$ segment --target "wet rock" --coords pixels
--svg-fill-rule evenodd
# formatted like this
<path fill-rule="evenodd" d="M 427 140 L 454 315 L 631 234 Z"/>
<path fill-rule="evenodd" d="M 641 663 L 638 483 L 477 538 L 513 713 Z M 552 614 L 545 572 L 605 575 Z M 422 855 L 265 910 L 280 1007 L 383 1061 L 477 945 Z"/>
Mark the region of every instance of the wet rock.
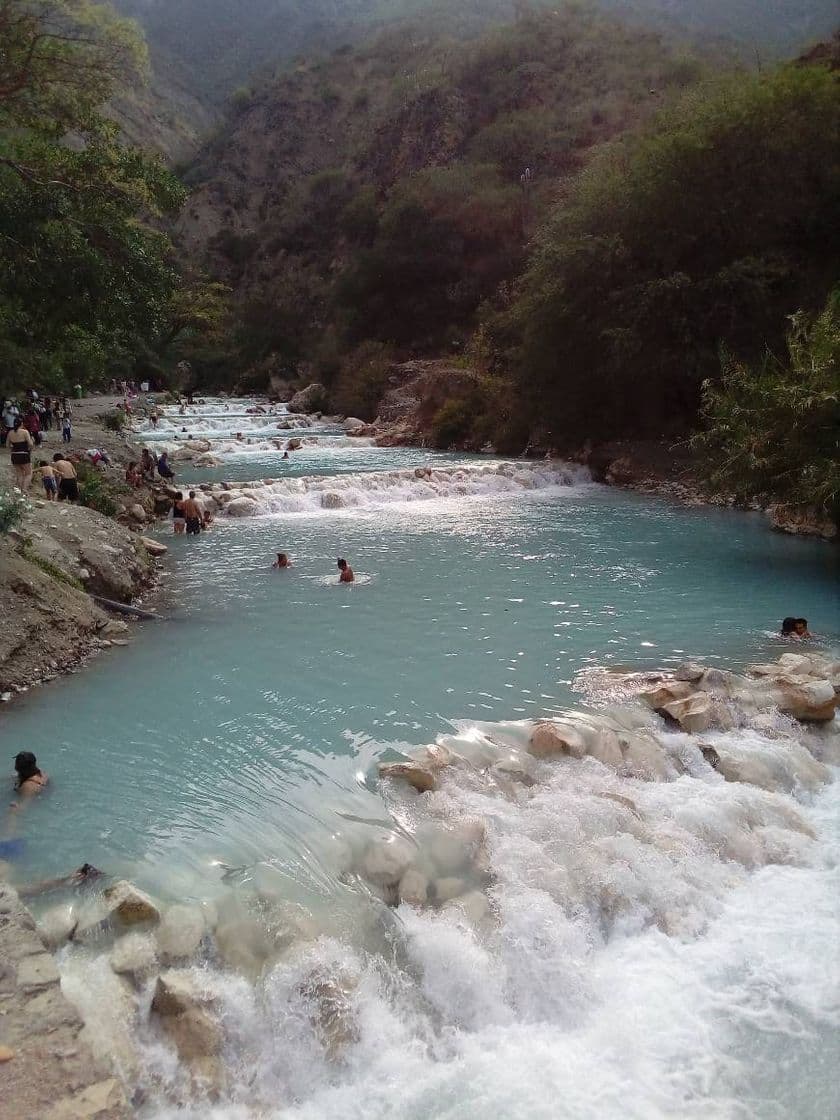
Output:
<path fill-rule="evenodd" d="M 717 769 L 721 761 L 720 756 L 715 748 L 711 746 L 701 744 L 699 748 L 704 759 L 712 768 Z"/>
<path fill-rule="evenodd" d="M 168 551 L 168 546 L 162 543 L 147 537 L 141 537 L 140 541 L 150 555 L 154 557 L 159 557 L 165 555 Z"/>
<path fill-rule="evenodd" d="M 498 780 L 517 783 L 529 788 L 536 784 L 535 765 L 530 758 L 517 752 L 498 759 L 491 768 L 490 774 Z"/>
<path fill-rule="evenodd" d="M 485 839 L 485 830 L 481 821 L 465 821 L 446 829 L 435 831 L 424 845 L 427 856 L 433 863 L 441 876 L 448 877 L 457 873 L 472 863 L 483 847 Z"/>
<path fill-rule="evenodd" d="M 488 900 L 482 892 L 475 890 L 452 899 L 444 904 L 443 909 L 446 912 L 461 914 L 474 926 L 479 926 L 490 916 L 490 908 Z"/>
<path fill-rule="evenodd" d="M 706 731 L 711 725 L 713 720 L 713 710 L 712 703 L 709 697 L 703 694 L 696 693 L 683 699 L 676 699 L 661 706 L 661 710 L 678 723 L 682 730 L 691 733 Z"/>
<path fill-rule="evenodd" d="M 428 876 L 417 868 L 409 868 L 399 882 L 399 894 L 400 900 L 414 907 L 421 907 L 427 904 L 430 884 Z"/>
<path fill-rule="evenodd" d="M 123 1090 L 116 1078 L 111 1078 L 86 1087 L 52 1105 L 43 1115 L 43 1120 L 107 1120 L 128 1115 L 127 1103 Z"/>
<path fill-rule="evenodd" d="M 357 982 L 348 975 L 329 975 L 316 970 L 300 986 L 301 995 L 313 1005 L 312 1023 L 324 1046 L 328 1058 L 333 1061 L 340 1060 L 348 1048 L 359 1040 L 359 1032 L 350 1001 Z"/>
<path fill-rule="evenodd" d="M 465 893 L 468 885 L 464 879 L 455 877 L 445 877 L 436 880 L 434 884 L 434 894 L 439 903 L 443 903 L 447 902 Z"/>
<path fill-rule="evenodd" d="M 642 691 L 638 697 L 654 711 L 659 711 L 674 702 L 685 699 L 692 695 L 696 690 L 689 682 L 685 681 L 674 680 L 660 685 L 656 689 Z"/>
<path fill-rule="evenodd" d="M 350 433 L 355 429 L 367 427 L 366 422 L 354 417 L 348 417 L 343 422 L 343 427 L 345 432 Z"/>
<path fill-rule="evenodd" d="M 321 506 L 325 509 L 340 509 L 344 507 L 344 499 L 339 493 L 331 491 L 326 491 L 321 496 Z"/>
<path fill-rule="evenodd" d="M 117 637 L 128 632 L 129 628 L 128 624 L 121 620 L 117 619 L 109 619 L 98 631 L 101 637 L 106 638 L 110 638 Z"/>
<path fill-rule="evenodd" d="M 126 977 L 136 986 L 140 986 L 156 970 L 158 962 L 155 941 L 151 935 L 132 931 L 117 940 L 109 957 L 111 968 L 115 974 Z"/>
<path fill-rule="evenodd" d="M 195 956 L 199 950 L 206 931 L 204 915 L 200 908 L 179 904 L 171 907 L 165 912 L 156 933 L 157 947 L 162 963 L 170 964 L 189 959 Z"/>
<path fill-rule="evenodd" d="M 705 671 L 703 666 L 691 662 L 687 662 L 678 666 L 673 675 L 675 681 L 693 683 L 699 681 Z"/>
<path fill-rule="evenodd" d="M 302 447 L 302 439 L 298 437 L 295 437 L 288 440 L 287 446 L 287 450 L 291 451 L 298 450 Z"/>
<path fill-rule="evenodd" d="M 25 993 L 36 992 L 60 981 L 60 976 L 53 957 L 48 953 L 36 953 L 23 958 L 17 965 L 17 985 Z"/>
<path fill-rule="evenodd" d="M 220 956 L 226 967 L 255 981 L 259 977 L 276 944 L 264 924 L 250 917 L 240 916 L 222 919 L 215 932 L 215 943 Z"/>
<path fill-rule="evenodd" d="M 258 503 L 252 498 L 243 495 L 235 498 L 227 502 L 225 506 L 225 512 L 228 516 L 237 517 L 247 517 L 254 516 L 258 508 Z"/>
<path fill-rule="evenodd" d="M 222 1087 L 223 1071 L 220 1059 L 223 1042 L 223 1031 L 214 1013 L 215 999 L 200 990 L 188 974 L 169 971 L 158 978 L 151 1006 L 150 1016 L 158 1025 L 161 1031 L 174 1045 L 180 1061 L 187 1066 L 196 1081 L 206 1084 L 216 1092 Z"/>
<path fill-rule="evenodd" d="M 436 774 L 430 769 L 415 762 L 394 762 L 392 763 L 380 763 L 378 768 L 380 777 L 403 781 L 409 784 L 420 793 L 436 790 L 438 786 Z"/>
<path fill-rule="evenodd" d="M 581 734 L 577 729 L 551 721 L 539 722 L 533 729 L 529 739 L 529 753 L 535 757 L 542 759 L 562 755 L 569 755 L 580 758 L 585 753 L 586 745 Z"/>
<path fill-rule="evenodd" d="M 70 903 L 53 907 L 42 915 L 37 924 L 39 932 L 46 946 L 50 949 L 55 950 L 72 938 L 78 923 L 78 916 L 74 907 Z"/>
<path fill-rule="evenodd" d="M 386 887 L 397 885 L 411 863 L 415 854 L 413 846 L 404 838 L 393 835 L 372 840 L 365 851 L 362 863 L 362 871 L 365 877 L 375 884 Z"/>
<path fill-rule="evenodd" d="M 633 813 L 637 817 L 641 819 L 641 815 L 635 802 L 628 797 L 610 792 L 603 792 L 596 795 L 603 799 L 610 800 Z"/>
<path fill-rule="evenodd" d="M 837 698 L 832 683 L 828 681 L 816 681 L 800 684 L 782 679 L 776 681 L 773 693 L 773 699 L 780 710 L 803 722 L 827 722 L 834 718 L 837 702 Z"/>
<path fill-rule="evenodd" d="M 115 884 L 103 893 L 111 916 L 127 927 L 143 923 L 157 923 L 160 918 L 160 912 L 150 897 L 127 881 L 123 880 Z"/>

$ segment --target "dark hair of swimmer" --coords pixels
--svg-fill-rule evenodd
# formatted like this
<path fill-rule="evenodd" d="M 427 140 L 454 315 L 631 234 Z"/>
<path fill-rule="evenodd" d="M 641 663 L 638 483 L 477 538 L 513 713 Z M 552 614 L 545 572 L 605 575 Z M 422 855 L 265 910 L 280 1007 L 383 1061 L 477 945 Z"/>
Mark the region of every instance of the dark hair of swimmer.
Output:
<path fill-rule="evenodd" d="M 346 559 L 342 558 L 337 558 L 337 567 L 343 571 L 347 567 L 347 563 Z"/>
<path fill-rule="evenodd" d="M 782 635 L 789 635 L 795 633 L 796 627 L 797 619 L 793 617 L 786 617 L 782 622 L 781 631 Z"/>
<path fill-rule="evenodd" d="M 36 757 L 32 752 L 19 752 L 15 758 L 14 767 L 18 777 L 17 788 L 20 788 L 25 782 L 34 777 L 41 775 L 41 771 L 38 767 Z"/>

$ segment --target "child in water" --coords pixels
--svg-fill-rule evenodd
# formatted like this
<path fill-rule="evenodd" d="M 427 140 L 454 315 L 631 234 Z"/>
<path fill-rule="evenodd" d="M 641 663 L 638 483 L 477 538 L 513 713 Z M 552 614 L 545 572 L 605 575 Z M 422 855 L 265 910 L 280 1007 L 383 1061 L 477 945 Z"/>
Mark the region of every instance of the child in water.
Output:
<path fill-rule="evenodd" d="M 340 558 L 337 561 L 337 565 L 340 573 L 339 578 L 339 583 L 354 583 L 355 577 L 353 570 L 348 564 L 346 559 Z"/>
<path fill-rule="evenodd" d="M 290 567 L 291 563 L 286 553 L 281 552 L 277 554 L 277 559 L 272 566 L 273 569 L 285 569 Z"/>

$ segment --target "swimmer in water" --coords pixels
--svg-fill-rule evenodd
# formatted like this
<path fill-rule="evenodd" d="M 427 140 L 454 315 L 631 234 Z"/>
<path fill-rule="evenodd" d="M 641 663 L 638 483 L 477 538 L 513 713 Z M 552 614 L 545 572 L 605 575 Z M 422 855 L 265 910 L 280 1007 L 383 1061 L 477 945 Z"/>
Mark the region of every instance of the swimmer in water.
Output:
<path fill-rule="evenodd" d="M 277 554 L 277 560 L 273 563 L 272 568 L 277 569 L 286 569 L 291 567 L 291 562 L 286 553 L 281 552 Z"/>
<path fill-rule="evenodd" d="M 288 451 L 285 451 L 282 457 L 283 460 L 287 460 L 290 458 L 289 453 Z"/>
<path fill-rule="evenodd" d="M 338 558 L 337 565 L 340 573 L 339 578 L 339 583 L 354 583 L 355 577 L 353 570 L 344 558 Z"/>
<path fill-rule="evenodd" d="M 21 798 L 30 798 L 39 794 L 45 788 L 49 781 L 48 775 L 38 767 L 36 756 L 30 752 L 19 752 L 15 758 L 14 765 L 16 773 L 16 791 Z"/>
<path fill-rule="evenodd" d="M 808 629 L 807 619 L 789 616 L 783 620 L 781 630 L 781 636 L 787 638 L 798 640 L 804 640 L 811 639 L 813 636 Z"/>

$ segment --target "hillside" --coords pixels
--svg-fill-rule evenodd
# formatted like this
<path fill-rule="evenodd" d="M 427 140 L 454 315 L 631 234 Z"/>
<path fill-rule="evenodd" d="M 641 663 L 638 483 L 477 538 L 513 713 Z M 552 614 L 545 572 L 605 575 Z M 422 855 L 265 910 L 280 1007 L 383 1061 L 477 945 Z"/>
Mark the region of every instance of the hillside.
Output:
<path fill-rule="evenodd" d="M 306 53 L 360 41 L 390 23 L 408 18 L 421 18 L 425 27 L 438 34 L 471 35 L 493 23 L 509 22 L 526 12 L 559 7 L 555 0 L 407 0 L 179 0 L 113 0 L 117 9 L 139 20 L 149 40 L 155 70 L 167 83 L 175 82 L 206 106 L 222 104 L 237 88 L 269 75 L 277 64 Z M 835 0 L 724 0 L 593 0 L 593 6 L 650 28 L 717 38 L 729 37 L 749 50 L 788 55 L 810 42 L 831 33 L 838 22 Z"/>
<path fill-rule="evenodd" d="M 239 359 L 247 365 L 274 355 L 283 369 L 314 358 L 328 377 L 336 355 L 373 339 L 417 353 L 465 343 L 478 307 L 521 270 L 528 240 L 567 179 L 586 162 L 592 149 L 646 118 L 671 95 L 696 79 L 701 66 L 653 34 L 626 28 L 584 10 L 571 9 L 529 17 L 466 43 L 438 38 L 416 27 L 384 33 L 370 44 L 303 63 L 244 102 L 231 126 L 204 154 L 189 176 L 192 193 L 177 230 L 184 254 L 233 286 L 240 314 Z"/>

